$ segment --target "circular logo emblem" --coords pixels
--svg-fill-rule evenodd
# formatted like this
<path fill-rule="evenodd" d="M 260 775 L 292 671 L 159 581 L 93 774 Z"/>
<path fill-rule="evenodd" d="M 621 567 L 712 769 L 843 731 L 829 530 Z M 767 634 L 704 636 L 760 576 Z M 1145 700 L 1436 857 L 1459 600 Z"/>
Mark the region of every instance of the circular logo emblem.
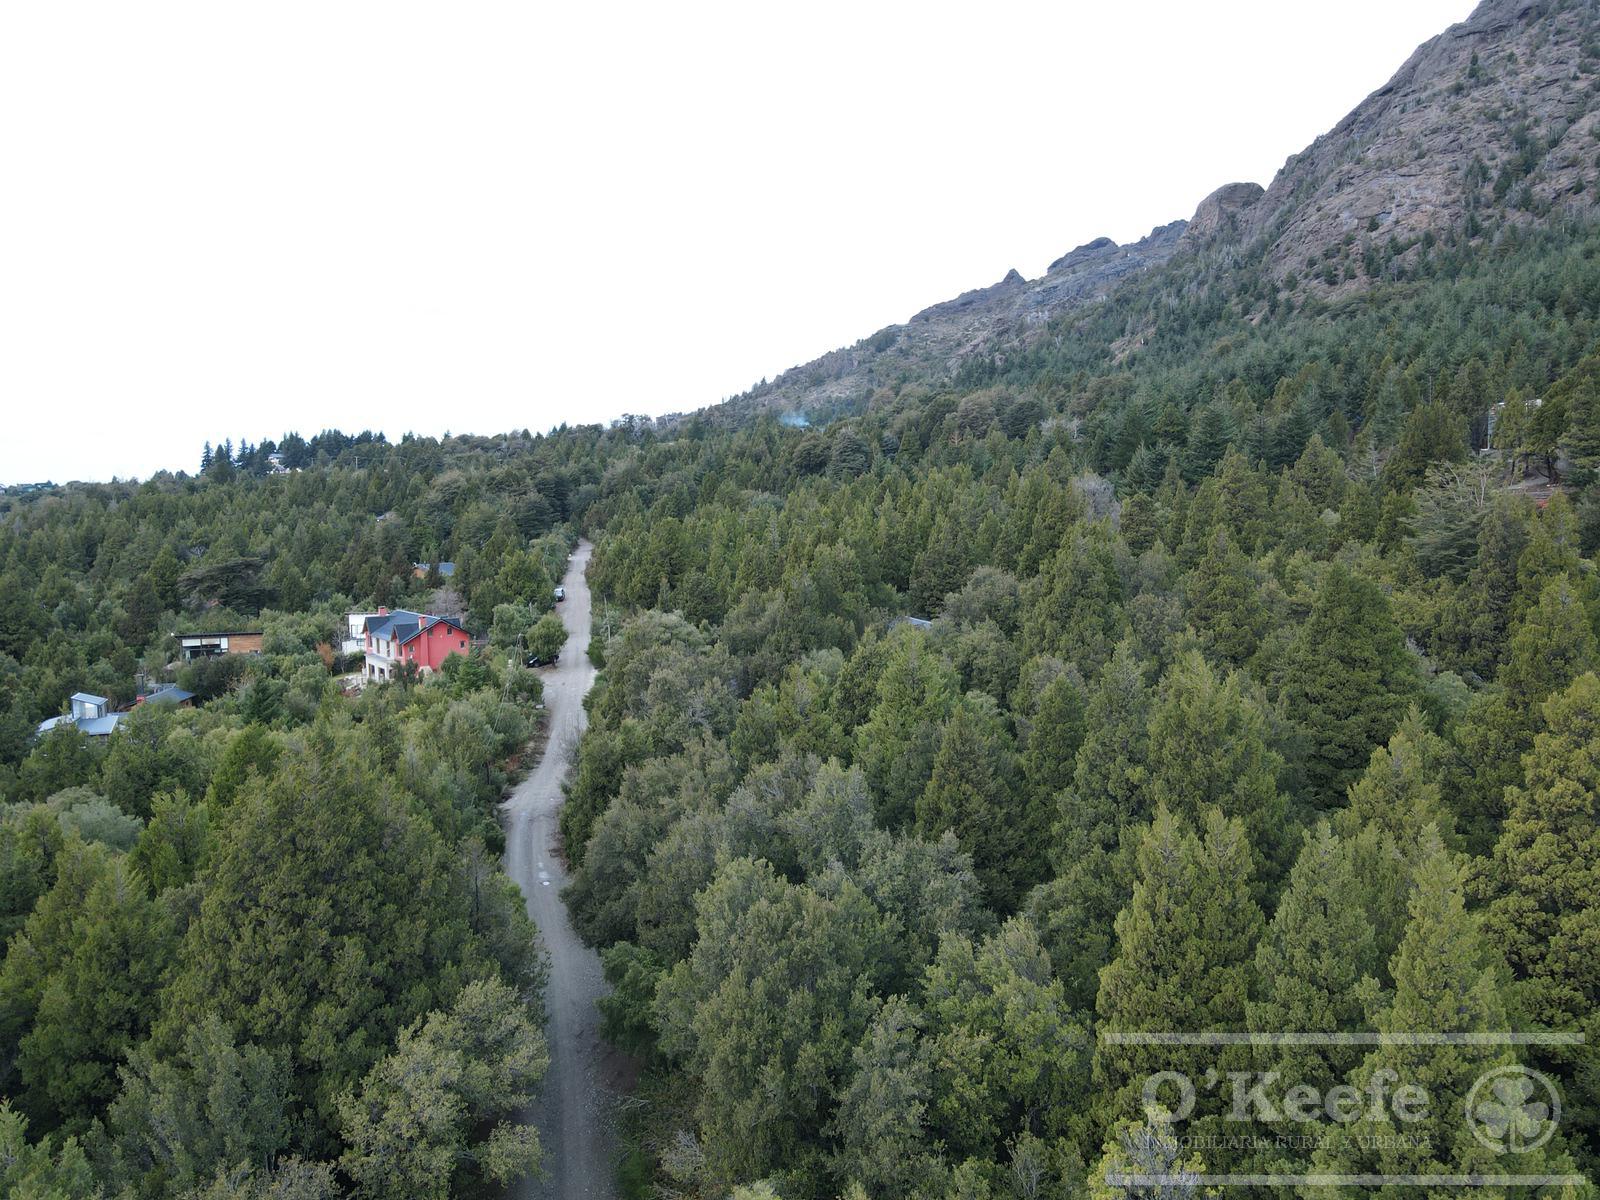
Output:
<path fill-rule="evenodd" d="M 1541 1072 L 1519 1065 L 1509 1065 L 1486 1072 L 1476 1081 L 1465 1102 L 1465 1112 L 1473 1134 L 1481 1144 L 1495 1153 L 1529 1153 L 1543 1147 L 1554 1134 L 1561 1115 L 1560 1095 L 1553 1081 Z"/>

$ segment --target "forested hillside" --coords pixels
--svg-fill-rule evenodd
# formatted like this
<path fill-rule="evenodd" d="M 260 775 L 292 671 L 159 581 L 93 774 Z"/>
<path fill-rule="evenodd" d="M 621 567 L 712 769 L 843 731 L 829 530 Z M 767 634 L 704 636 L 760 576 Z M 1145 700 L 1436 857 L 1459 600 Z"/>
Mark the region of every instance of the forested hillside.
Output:
<path fill-rule="evenodd" d="M 788 383 L 692 417 L 482 438 L 317 437 L 206 451 L 201 471 L 7 493 L 0 501 L 0 1096 L 0 1195 L 182 1198 L 487 1195 L 540 1157 L 520 1113 L 543 1072 L 543 961 L 517 893 L 500 873 L 494 808 L 538 727 L 539 678 L 518 664 L 576 534 L 593 537 L 598 679 L 562 819 L 573 922 L 604 953 L 607 1035 L 641 1065 L 622 1175 L 636 1196 L 1109 1198 L 1108 1173 L 1488 1174 L 1507 1166 L 1465 1131 L 1461 1112 L 1480 1074 L 1521 1063 L 1556 1081 L 1565 1100 L 1556 1136 L 1515 1160 L 1521 1173 L 1593 1175 L 1600 1149 L 1600 333 L 1596 8 L 1494 1 L 1473 36 L 1523 48 L 1492 56 L 1453 41 L 1406 76 L 1433 82 L 1344 130 L 1358 140 L 1517 80 L 1529 54 L 1562 52 L 1560 127 L 1476 98 L 1456 116 L 1508 124 L 1452 199 L 1393 235 L 1365 227 L 1285 270 L 1286 195 L 1315 206 L 1342 160 L 1319 149 L 1302 189 L 1272 189 L 1272 236 L 1221 213 L 1168 258 L 1120 275 L 1099 299 L 991 333 L 959 357 L 894 357 L 899 335 L 843 355 L 809 426 L 788 419 Z M 1178 1141 L 1141 1103 L 1151 1074 L 1262 1071 L 1319 1090 L 1426 1079 L 1430 1113 L 1395 1140 L 1379 1118 L 1316 1122 L 1295 1145 L 1230 1142 L 1228 1088 L 1202 1091 Z M 345 614 L 381 605 L 455 606 L 478 644 L 437 674 L 345 693 L 337 650 Z M 81 690 L 131 704 L 142 676 L 195 691 L 196 708 L 139 706 L 111 737 L 36 728 Z M 1153 1046 L 1128 1035 L 1175 1032 L 1449 1034 L 1455 1044 Z M 261 628 L 264 653 L 179 665 L 174 632 Z M 1508 1032 L 1586 1034 L 1586 1043 L 1499 1045 L 1480 1036 Z M 1142 1194 L 1180 1200 L 1205 1190 L 1187 1176 Z"/>
<path fill-rule="evenodd" d="M 859 418 L 804 432 L 763 424 L 726 437 L 671 437 L 640 449 L 645 485 L 608 509 L 591 574 L 599 590 L 638 612 L 610 641 L 563 827 L 579 868 L 570 897 L 580 929 L 606 950 L 609 1029 L 650 1063 L 636 1137 L 665 1186 L 701 1196 L 767 1178 L 781 1197 L 1085 1195 L 1136 1147 L 1178 1163 L 1177 1146 L 1132 1136 L 1143 1080 L 1156 1070 L 1259 1069 L 1320 1086 L 1388 1069 L 1385 1049 L 1329 1055 L 1275 1049 L 1213 1062 L 1202 1052 L 1106 1045 L 1106 1034 L 1133 1031 L 1589 1031 L 1600 986 L 1589 945 L 1600 918 L 1595 874 L 1600 628 L 1596 230 L 1579 224 L 1440 249 L 1413 277 L 1346 302 L 1248 320 L 1248 274 L 1175 306 L 1154 279 L 1096 315 L 1099 338 L 1015 361 L 966 386 L 905 391 Z M 1196 1154 L 1214 1172 L 1421 1173 L 1455 1161 L 1442 1124 L 1430 1149 L 1381 1161 L 1334 1140 L 1287 1163 L 1280 1152 Z M 1522 1059 L 1562 1081 L 1569 1107 L 1540 1169 L 1590 1163 L 1597 1147 L 1591 1051 L 1534 1049 Z M 1452 1113 L 1501 1049 L 1488 1047 L 1437 1069 Z M 1164 309 L 1144 351 L 1117 364 L 1104 351 L 1121 328 Z M 1475 452 L 1500 402 L 1494 450 Z"/>
<path fill-rule="evenodd" d="M 0 531 L 0 664 L 8 709 L 0 768 L 0 1118 L 0 1194 L 19 1197 L 462 1196 L 520 1176 L 540 1161 L 536 1132 L 519 1120 L 548 1062 L 540 1023 L 545 964 L 520 893 L 501 872 L 495 807 L 537 727 L 540 682 L 519 651 L 565 566 L 567 506 L 595 487 L 598 430 L 561 440 L 389 444 L 331 433 L 298 445 L 304 464 L 270 476 L 260 447 L 205 456 L 205 471 L 131 484 L 73 486 L 9 498 Z M 348 610 L 444 597 L 488 643 L 437 673 L 349 694 L 339 650 Z M 194 691 L 196 708 L 139 703 L 110 737 L 87 737 L 69 722 L 37 736 L 34 725 L 83 689 L 126 704 L 140 684 L 164 680 Z M 263 652 L 180 662 L 175 630 L 260 628 Z M 436 589 L 441 548 L 461 547 L 448 594 Z"/>

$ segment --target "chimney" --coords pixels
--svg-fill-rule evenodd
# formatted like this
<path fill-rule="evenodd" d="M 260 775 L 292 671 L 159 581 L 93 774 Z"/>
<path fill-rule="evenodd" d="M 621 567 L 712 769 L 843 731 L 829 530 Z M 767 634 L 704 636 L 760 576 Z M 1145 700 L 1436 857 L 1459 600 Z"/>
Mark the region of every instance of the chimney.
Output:
<path fill-rule="evenodd" d="M 380 606 L 377 611 L 377 615 L 382 616 L 387 616 L 389 611 L 386 606 Z"/>

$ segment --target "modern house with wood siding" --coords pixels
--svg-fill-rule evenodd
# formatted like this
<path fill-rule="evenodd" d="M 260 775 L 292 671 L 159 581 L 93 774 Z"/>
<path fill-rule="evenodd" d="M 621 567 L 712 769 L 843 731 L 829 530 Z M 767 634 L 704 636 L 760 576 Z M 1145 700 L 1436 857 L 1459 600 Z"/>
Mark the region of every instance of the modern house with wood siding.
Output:
<path fill-rule="evenodd" d="M 177 632 L 173 636 L 179 643 L 182 660 L 187 662 L 200 658 L 229 654 L 261 654 L 263 631 L 251 631 L 226 631 L 199 633 Z"/>

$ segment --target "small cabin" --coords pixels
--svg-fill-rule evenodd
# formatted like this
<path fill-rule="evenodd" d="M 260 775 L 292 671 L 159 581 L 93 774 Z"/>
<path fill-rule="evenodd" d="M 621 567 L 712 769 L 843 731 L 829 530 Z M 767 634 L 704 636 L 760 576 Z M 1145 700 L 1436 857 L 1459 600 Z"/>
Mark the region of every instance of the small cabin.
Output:
<path fill-rule="evenodd" d="M 173 635 L 179 644 L 181 656 L 184 662 L 227 654 L 261 654 L 263 633 L 258 631 L 225 631 L 205 633 L 192 633 L 178 632 Z"/>
<path fill-rule="evenodd" d="M 109 698 L 79 691 L 69 698 L 70 709 L 69 713 L 47 719 L 38 725 L 35 735 L 41 737 L 61 726 L 70 726 L 89 737 L 104 737 L 114 732 L 126 714 L 111 712 Z"/>

